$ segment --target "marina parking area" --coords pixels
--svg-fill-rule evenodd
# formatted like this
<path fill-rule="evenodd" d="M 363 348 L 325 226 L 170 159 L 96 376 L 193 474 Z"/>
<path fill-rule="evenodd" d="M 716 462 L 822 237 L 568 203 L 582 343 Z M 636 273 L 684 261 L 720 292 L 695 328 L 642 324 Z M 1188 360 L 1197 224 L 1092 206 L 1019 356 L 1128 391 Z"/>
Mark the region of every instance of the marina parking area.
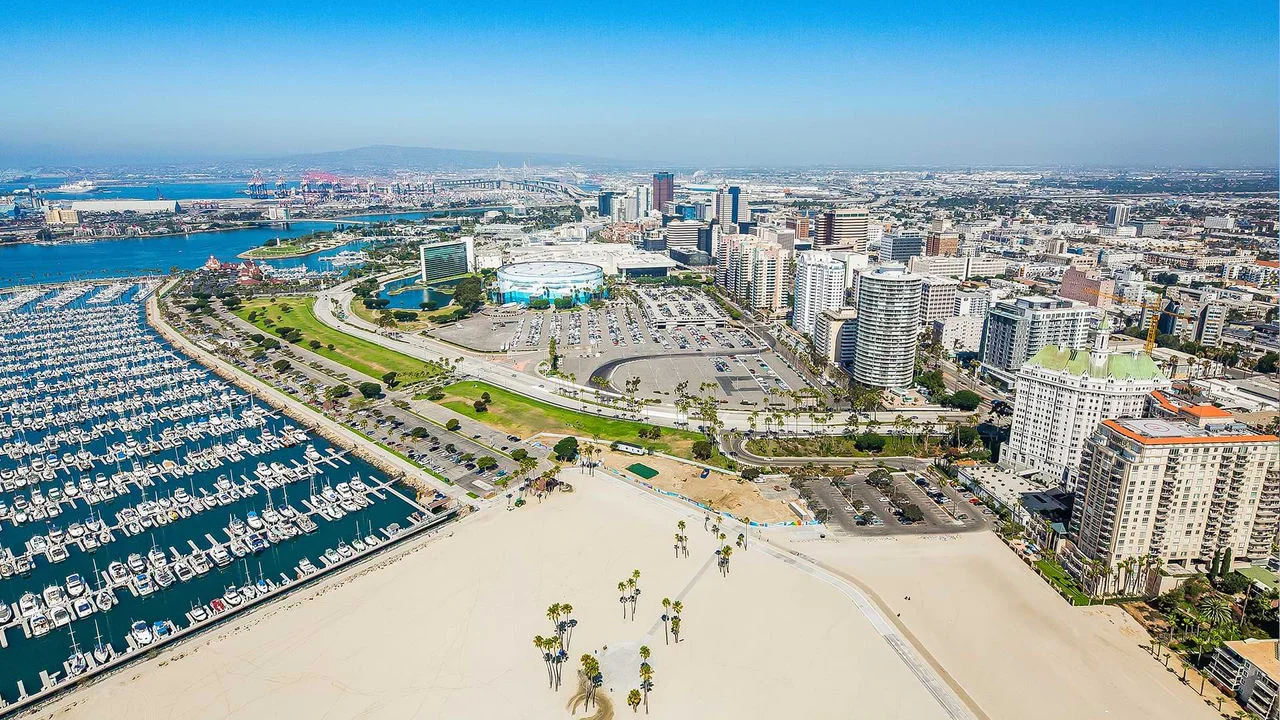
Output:
<path fill-rule="evenodd" d="M 858 468 L 846 475 L 824 476 L 805 480 L 815 498 L 829 513 L 828 526 L 853 534 L 880 535 L 952 533 L 979 529 L 986 526 L 987 520 L 977 508 L 969 504 L 959 491 L 938 481 L 936 477 L 924 472 L 896 470 L 873 476 L 877 468 Z M 921 516 L 913 520 L 907 506 L 918 508 Z"/>

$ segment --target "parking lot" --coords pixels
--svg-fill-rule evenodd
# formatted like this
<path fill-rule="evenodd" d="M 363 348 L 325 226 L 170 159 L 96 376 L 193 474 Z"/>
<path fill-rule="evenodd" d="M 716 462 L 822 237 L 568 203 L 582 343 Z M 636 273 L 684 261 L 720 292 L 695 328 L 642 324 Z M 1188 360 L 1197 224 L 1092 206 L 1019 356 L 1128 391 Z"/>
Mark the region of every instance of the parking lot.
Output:
<path fill-rule="evenodd" d="M 927 474 L 904 471 L 890 471 L 887 481 L 879 474 L 875 485 L 871 483 L 873 468 L 857 470 L 846 476 L 816 478 L 809 481 L 814 496 L 828 511 L 828 525 L 856 534 L 882 535 L 903 534 L 933 534 L 969 531 L 984 528 L 992 515 L 985 507 L 969 503 L 970 494 L 937 482 L 936 478 Z M 919 509 L 920 519 L 912 519 L 911 506 Z"/>
<path fill-rule="evenodd" d="M 620 392 L 628 379 L 639 378 L 641 396 L 671 401 L 677 385 L 685 382 L 686 392 L 697 394 L 706 382 L 724 406 L 763 406 L 773 396 L 810 387 L 789 362 L 770 350 L 761 339 L 744 329 L 729 326 L 728 319 L 711 299 L 695 290 L 639 287 L 640 304 L 620 299 L 607 302 L 604 307 L 537 311 L 494 307 L 470 319 L 431 331 L 432 336 L 477 350 L 526 356 L 540 360 L 547 355 L 551 338 L 555 338 L 562 372 L 572 375 L 585 386 L 594 375 L 608 380 Z"/>

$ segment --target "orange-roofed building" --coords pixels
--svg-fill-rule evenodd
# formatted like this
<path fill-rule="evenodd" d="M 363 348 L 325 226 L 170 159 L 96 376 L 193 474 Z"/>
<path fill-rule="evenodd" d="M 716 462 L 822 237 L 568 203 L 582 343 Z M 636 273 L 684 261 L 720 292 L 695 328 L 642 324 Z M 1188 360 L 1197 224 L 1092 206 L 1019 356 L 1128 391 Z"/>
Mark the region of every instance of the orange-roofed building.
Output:
<path fill-rule="evenodd" d="M 1230 420 L 1230 414 L 1214 406 L 1181 407 L 1182 421 L 1157 418 L 1104 420 L 1085 444 L 1071 521 L 1067 566 L 1083 577 L 1086 558 L 1115 566 L 1129 558 L 1160 557 L 1169 570 L 1189 570 L 1229 550 L 1234 561 L 1268 557 L 1280 516 L 1280 438 L 1255 432 Z"/>

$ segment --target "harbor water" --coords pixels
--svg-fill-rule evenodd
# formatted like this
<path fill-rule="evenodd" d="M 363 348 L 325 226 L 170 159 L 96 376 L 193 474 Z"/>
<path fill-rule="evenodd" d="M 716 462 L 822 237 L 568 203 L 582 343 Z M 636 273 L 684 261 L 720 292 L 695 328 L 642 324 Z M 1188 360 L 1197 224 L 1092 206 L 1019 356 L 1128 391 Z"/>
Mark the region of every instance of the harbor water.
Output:
<path fill-rule="evenodd" d="M 407 488 L 387 483 L 373 467 L 311 436 L 168 346 L 145 322 L 142 300 L 151 287 L 122 282 L 88 289 L 69 287 L 0 294 L 0 515 L 0 612 L 10 618 L 0 624 L 0 698 L 9 703 L 19 700 L 19 682 L 27 695 L 50 688 L 87 669 L 76 664 L 77 655 L 91 667 L 103 661 L 89 659 L 96 648 L 121 656 L 137 645 L 139 654 L 173 632 L 215 619 L 260 594 L 298 582 L 310 564 L 319 570 L 384 544 L 426 514 Z M 128 566 L 131 556 L 137 566 L 116 577 L 109 570 L 113 562 Z M 150 628 L 148 642 L 139 641 L 138 620 Z M 95 603 L 73 603 L 77 588 Z M 207 572 L 190 572 L 204 558 Z M 115 598 L 100 603 L 104 591 Z M 96 533 L 104 542 L 85 540 Z"/>

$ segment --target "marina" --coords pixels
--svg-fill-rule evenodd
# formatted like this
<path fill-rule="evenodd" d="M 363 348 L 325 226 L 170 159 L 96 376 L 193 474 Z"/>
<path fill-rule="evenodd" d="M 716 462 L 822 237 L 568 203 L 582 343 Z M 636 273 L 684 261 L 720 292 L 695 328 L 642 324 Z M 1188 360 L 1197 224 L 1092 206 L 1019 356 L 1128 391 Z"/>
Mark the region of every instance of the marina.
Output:
<path fill-rule="evenodd" d="M 180 638 L 453 517 L 443 494 L 421 495 L 382 476 L 371 465 L 313 436 L 174 350 L 145 323 L 141 302 L 155 290 L 154 281 L 83 283 L 0 295 L 0 708 L 32 704 L 83 679 Z"/>

